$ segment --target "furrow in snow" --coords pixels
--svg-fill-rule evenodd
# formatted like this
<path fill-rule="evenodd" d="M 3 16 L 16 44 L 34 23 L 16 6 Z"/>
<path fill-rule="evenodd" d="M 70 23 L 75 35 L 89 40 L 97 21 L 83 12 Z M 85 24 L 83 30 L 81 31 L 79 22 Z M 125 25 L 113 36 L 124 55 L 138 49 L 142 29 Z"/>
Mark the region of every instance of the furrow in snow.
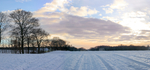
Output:
<path fill-rule="evenodd" d="M 142 68 L 146 69 L 150 69 L 150 65 L 146 64 L 142 62 L 137 61 L 133 59 L 120 55 L 116 54 L 118 56 L 126 59 L 137 64 L 141 67 L 142 64 Z M 144 67 L 143 68 L 143 66 L 144 66 Z M 145 68 L 145 66 L 146 66 L 146 67 Z"/>
<path fill-rule="evenodd" d="M 101 56 L 97 55 L 97 57 L 101 60 L 108 70 L 113 70 L 113 68 L 104 60 Z"/>
<path fill-rule="evenodd" d="M 58 70 L 64 63 L 65 65 L 65 61 L 66 63 L 68 59 L 69 60 L 73 55 L 70 55 L 70 56 L 66 58 L 66 59 L 61 61 L 61 63 L 57 66 L 55 66 L 57 67 L 51 70 Z"/>
<path fill-rule="evenodd" d="M 83 53 L 78 60 L 73 70 L 78 70 L 79 68 L 80 62 L 81 64 L 81 60 L 83 57 Z"/>
<path fill-rule="evenodd" d="M 89 57 L 91 57 L 92 66 L 91 64 L 92 68 L 91 70 L 107 70 L 107 69 L 100 59 L 94 54 L 93 54 Z"/>
<path fill-rule="evenodd" d="M 114 54 L 108 54 L 110 55 L 105 55 L 104 59 L 108 62 L 115 66 L 117 68 L 121 70 L 127 70 L 125 69 L 132 70 L 144 70 L 142 68 L 138 66 L 138 64 L 133 63 L 133 62 L 121 57 L 119 57 Z M 108 59 L 108 57 L 109 57 L 109 58 Z"/>

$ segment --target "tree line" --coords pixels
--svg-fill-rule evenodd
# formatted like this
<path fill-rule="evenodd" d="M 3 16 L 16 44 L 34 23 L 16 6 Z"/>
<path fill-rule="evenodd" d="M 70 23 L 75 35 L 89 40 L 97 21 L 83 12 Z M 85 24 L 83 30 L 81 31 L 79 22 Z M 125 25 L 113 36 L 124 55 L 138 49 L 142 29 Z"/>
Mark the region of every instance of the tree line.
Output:
<path fill-rule="evenodd" d="M 106 46 L 102 45 L 104 46 L 98 46 L 88 49 L 91 51 L 109 51 L 122 50 L 149 50 L 149 46 L 145 47 L 147 46 L 141 46 L 129 45 L 125 45 L 111 46 Z"/>
<path fill-rule="evenodd" d="M 18 9 L 8 14 L 1 12 L 0 13 L 0 43 L 1 43 L 3 36 L 3 35 L 7 35 L 3 33 L 5 32 L 3 31 L 9 31 L 9 36 L 7 37 L 11 38 L 11 44 L 10 42 L 11 47 L 13 47 L 19 49 L 20 49 L 20 53 L 24 54 L 24 51 L 25 45 L 28 49 L 28 54 L 29 52 L 29 48 L 32 46 L 33 47 L 37 46 L 38 50 L 37 52 L 39 53 L 41 52 L 40 49 L 41 45 L 43 48 L 43 46 L 48 47 L 48 46 L 52 48 L 54 50 L 71 50 L 73 51 L 78 49 L 67 44 L 66 43 L 65 41 L 60 39 L 56 40 L 49 40 L 47 37 L 51 35 L 43 29 L 38 26 L 40 26 L 39 21 L 39 19 L 32 16 L 34 15 L 29 11 L 21 10 L 22 9 Z"/>

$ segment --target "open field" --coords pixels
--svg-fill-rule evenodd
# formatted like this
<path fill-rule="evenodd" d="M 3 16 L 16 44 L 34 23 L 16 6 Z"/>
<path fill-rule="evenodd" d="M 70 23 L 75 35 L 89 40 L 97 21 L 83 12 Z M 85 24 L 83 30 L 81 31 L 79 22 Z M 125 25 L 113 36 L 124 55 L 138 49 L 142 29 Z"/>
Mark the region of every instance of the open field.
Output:
<path fill-rule="evenodd" d="M 150 51 L 87 51 L 79 52 L 81 51 L 76 52 L 64 51 L 55 51 L 53 52 L 52 52 L 44 54 L 0 54 L 0 70 L 149 70 L 150 68 Z"/>

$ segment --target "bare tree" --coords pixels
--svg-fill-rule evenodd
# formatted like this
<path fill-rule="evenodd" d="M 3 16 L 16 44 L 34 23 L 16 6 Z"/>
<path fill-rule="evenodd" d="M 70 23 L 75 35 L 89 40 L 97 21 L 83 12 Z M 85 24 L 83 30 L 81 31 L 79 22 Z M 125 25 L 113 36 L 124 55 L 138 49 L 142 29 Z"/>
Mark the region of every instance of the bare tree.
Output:
<path fill-rule="evenodd" d="M 15 27 L 13 29 L 13 33 L 17 32 L 18 34 L 19 32 L 19 37 L 21 38 L 21 42 L 22 54 L 24 54 L 24 48 L 23 50 L 24 46 L 24 39 L 29 29 L 30 30 L 34 28 L 34 27 L 38 27 L 39 25 L 38 21 L 40 20 L 37 19 L 32 17 L 32 13 L 27 11 L 18 9 L 18 10 L 13 11 L 10 15 L 10 19 L 11 17 L 12 19 L 15 24 L 13 27 Z"/>
<path fill-rule="evenodd" d="M 29 52 L 29 48 L 30 40 L 30 36 L 27 35 L 27 40 L 28 50 L 28 54 Z"/>
<path fill-rule="evenodd" d="M 28 54 L 29 52 L 29 48 L 31 41 L 31 37 L 29 33 L 27 33 L 27 35 L 25 37 L 26 45 L 28 48 Z"/>
<path fill-rule="evenodd" d="M 51 43 L 52 44 L 56 45 L 57 43 L 58 47 L 62 47 L 66 45 L 66 41 L 65 41 L 61 39 L 56 39 L 58 40 L 53 39 Z"/>
<path fill-rule="evenodd" d="M 31 34 L 30 38 L 30 42 L 32 46 L 33 51 L 30 53 L 35 53 L 35 48 L 36 40 L 33 34 L 32 36 Z"/>
<path fill-rule="evenodd" d="M 28 54 L 29 52 L 29 48 L 31 41 L 32 36 L 30 35 L 32 34 L 30 29 L 29 31 L 28 29 L 28 33 L 27 31 L 25 38 L 26 44 L 28 47 Z"/>
<path fill-rule="evenodd" d="M 40 48 L 41 44 L 45 37 L 47 37 L 49 35 L 46 31 L 41 29 L 42 28 L 36 28 L 38 29 L 34 29 L 33 28 L 32 33 L 36 40 L 38 47 L 38 53 L 40 53 Z"/>
<path fill-rule="evenodd" d="M 10 20 L 7 15 L 1 12 L 0 13 L 0 44 L 1 42 L 2 36 L 2 32 L 4 32 L 9 25 Z"/>
<path fill-rule="evenodd" d="M 56 50 L 62 50 L 61 47 L 64 47 L 66 45 L 66 41 L 63 40 L 58 38 L 59 39 L 53 39 L 51 43 L 52 46 L 56 48 Z"/>
<path fill-rule="evenodd" d="M 47 38 L 44 42 L 45 46 L 48 47 L 51 41 L 48 39 Z"/>

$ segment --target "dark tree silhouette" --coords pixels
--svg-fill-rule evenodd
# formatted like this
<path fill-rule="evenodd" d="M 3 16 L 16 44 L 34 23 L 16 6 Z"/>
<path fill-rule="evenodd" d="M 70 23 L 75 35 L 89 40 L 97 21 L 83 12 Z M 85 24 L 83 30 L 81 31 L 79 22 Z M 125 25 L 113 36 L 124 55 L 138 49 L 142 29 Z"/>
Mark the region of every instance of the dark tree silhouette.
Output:
<path fill-rule="evenodd" d="M 26 44 L 28 47 L 28 54 L 29 52 L 29 48 L 31 41 L 31 33 L 28 32 L 26 36 L 25 37 Z"/>
<path fill-rule="evenodd" d="M 29 48 L 32 38 L 32 34 L 31 30 L 28 30 L 27 34 L 26 32 L 25 40 L 28 47 L 28 54 L 29 52 Z"/>
<path fill-rule="evenodd" d="M 1 12 L 0 13 L 0 44 L 1 42 L 2 36 L 2 32 L 4 32 L 9 25 L 10 20 L 7 15 Z"/>
<path fill-rule="evenodd" d="M 40 47 L 43 40 L 44 42 L 44 38 L 46 38 L 49 34 L 44 30 L 40 28 L 36 28 L 38 29 L 32 29 L 32 33 L 36 40 L 38 47 L 38 53 L 40 53 Z"/>
<path fill-rule="evenodd" d="M 34 28 L 34 27 L 38 27 L 39 26 L 38 22 L 39 20 L 35 18 L 32 17 L 32 13 L 27 11 L 18 9 L 19 10 L 16 10 L 11 13 L 10 12 L 10 17 L 13 21 L 15 24 L 14 26 L 13 24 L 13 31 L 12 29 L 13 33 L 19 33 L 18 37 L 22 38 L 21 39 L 21 42 L 22 54 L 24 54 L 24 48 L 23 50 L 24 46 L 24 39 L 29 29 L 30 30 Z"/>
<path fill-rule="evenodd" d="M 35 53 L 35 48 L 36 40 L 33 34 L 32 36 L 31 34 L 30 38 L 30 42 L 33 48 L 32 47 L 33 51 L 30 53 Z M 28 51 L 29 53 L 29 50 Z"/>
<path fill-rule="evenodd" d="M 50 42 L 50 41 L 51 40 L 48 39 L 44 40 L 44 42 L 45 46 L 49 46 Z"/>
<path fill-rule="evenodd" d="M 63 40 L 58 38 L 59 39 L 55 39 L 55 37 L 51 42 L 51 46 L 55 47 L 57 51 L 58 50 L 62 50 L 61 46 L 62 47 L 64 47 L 66 45 L 66 41 Z"/>

